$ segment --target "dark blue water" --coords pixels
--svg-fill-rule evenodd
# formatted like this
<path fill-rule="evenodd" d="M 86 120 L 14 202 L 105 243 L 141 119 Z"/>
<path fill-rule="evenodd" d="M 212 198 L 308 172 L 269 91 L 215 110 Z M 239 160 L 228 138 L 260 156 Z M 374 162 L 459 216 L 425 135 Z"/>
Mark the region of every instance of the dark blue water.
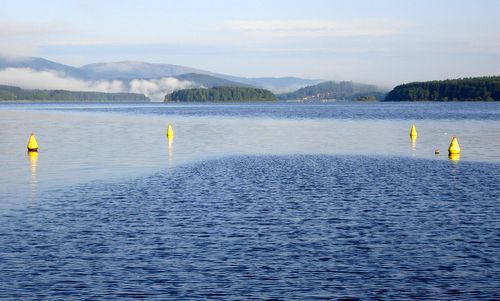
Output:
<path fill-rule="evenodd" d="M 420 120 L 424 119 L 461 121 L 462 120 L 500 120 L 500 102 L 452 102 L 448 103 L 430 102 L 413 103 L 395 102 L 372 102 L 368 103 L 358 102 L 335 102 L 333 103 L 278 103 L 212 104 L 139 104 L 135 105 L 127 104 L 57 104 L 27 104 L 23 107 L 31 109 L 38 108 L 45 110 L 66 110 L 75 111 L 140 114 L 195 116 L 263 117 L 267 118 L 322 119 L 387 119 Z M 19 107 L 19 104 L 12 104 L 13 107 Z"/>
<path fill-rule="evenodd" d="M 384 300 L 424 299 L 429 300 L 492 300 L 500 298 L 500 164 L 424 160 L 393 157 L 335 156 L 303 155 L 299 156 L 236 156 L 182 166 L 153 175 L 122 183 L 93 182 L 84 185 L 47 192 L 40 199 L 24 208 L 2 213 L 0 219 L 0 300 L 226 300 L 311 300 L 315 299 Z"/>

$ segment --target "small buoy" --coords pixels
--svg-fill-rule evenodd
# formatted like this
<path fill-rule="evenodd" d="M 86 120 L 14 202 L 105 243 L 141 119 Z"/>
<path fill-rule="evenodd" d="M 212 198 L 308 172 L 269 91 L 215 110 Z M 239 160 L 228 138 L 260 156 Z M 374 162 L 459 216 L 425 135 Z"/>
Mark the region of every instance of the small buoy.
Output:
<path fill-rule="evenodd" d="M 449 155 L 456 154 L 460 154 L 460 150 L 461 150 L 457 139 L 454 135 L 453 137 L 450 144 L 449 149 L 448 148 Z"/>
<path fill-rule="evenodd" d="M 38 149 L 38 145 L 35 137 L 33 133 L 31 133 L 30 136 L 27 146 L 29 152 L 30 151 L 36 152 Z"/>
<path fill-rule="evenodd" d="M 434 153 L 435 155 L 439 155 L 440 154 L 440 150 L 439 149 L 435 149 Z"/>
<path fill-rule="evenodd" d="M 171 125 L 169 123 L 167 131 L 167 137 L 173 137 L 174 135 L 173 129 Z"/>
<path fill-rule="evenodd" d="M 410 133 L 410 137 L 417 137 L 417 131 L 415 126 L 413 123 Z"/>

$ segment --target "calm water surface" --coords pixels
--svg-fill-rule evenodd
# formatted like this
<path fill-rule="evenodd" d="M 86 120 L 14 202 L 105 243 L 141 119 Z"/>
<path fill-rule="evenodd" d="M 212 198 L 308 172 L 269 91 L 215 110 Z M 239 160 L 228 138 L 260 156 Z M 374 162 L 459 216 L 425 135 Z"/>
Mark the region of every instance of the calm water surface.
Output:
<path fill-rule="evenodd" d="M 498 203 L 500 188 L 500 105 L 495 103 L 443 104 L 359 104 L 339 103 L 335 104 L 175 105 L 121 105 L 37 104 L 0 106 L 0 299 L 17 300 L 228 299 L 282 300 L 339 299 L 385 299 L 483 300 L 500 298 L 500 207 Z M 457 135 L 463 151 L 459 160 L 450 160 L 445 153 L 452 135 Z M 25 147 L 30 132 L 34 130 L 41 148 L 37 156 L 26 154 Z M 416 122 L 419 138 L 412 142 L 408 135 L 411 124 Z M 170 141 L 164 136 L 167 123 L 174 125 L 175 137 Z"/>

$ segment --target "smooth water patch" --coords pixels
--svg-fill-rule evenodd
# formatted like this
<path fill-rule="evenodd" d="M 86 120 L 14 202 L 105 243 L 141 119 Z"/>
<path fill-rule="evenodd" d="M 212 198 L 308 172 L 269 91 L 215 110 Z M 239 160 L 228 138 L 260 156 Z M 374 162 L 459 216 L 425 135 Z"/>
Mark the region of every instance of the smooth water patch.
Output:
<path fill-rule="evenodd" d="M 45 189 L 74 185 L 96 180 L 116 181 L 153 173 L 158 171 L 193 162 L 234 155 L 276 155 L 311 154 L 401 156 L 448 161 L 447 148 L 452 135 L 457 135 L 462 148 L 461 161 L 500 162 L 498 151 L 500 147 L 500 121 L 484 120 L 472 120 L 457 122 L 442 120 L 422 120 L 416 123 L 419 135 L 416 141 L 410 141 L 409 130 L 413 121 L 400 120 L 310 119 L 239 118 L 229 117 L 186 117 L 175 115 L 161 115 L 94 113 L 75 111 L 24 111 L 3 109 L 0 113 L 0 207 L 7 207 L 37 199 Z M 30 132 L 35 132 L 40 148 L 38 154 L 26 154 L 26 144 Z M 168 123 L 174 124 L 175 138 L 169 142 L 166 138 L 166 127 Z M 437 156 L 433 153 L 436 148 L 441 150 L 441 154 Z M 336 108 L 325 105 L 325 109 Z"/>
<path fill-rule="evenodd" d="M 48 192 L 29 206 L 0 215 L 0 299 L 5 300 L 81 300 L 184 299 L 306 300 L 343 298 L 377 299 L 487 300 L 499 298 L 500 209 L 498 205 L 500 168 L 498 164 L 358 156 L 299 155 L 295 156 L 240 156 L 189 164 L 162 171 L 154 176 L 118 183 L 95 182 Z"/>

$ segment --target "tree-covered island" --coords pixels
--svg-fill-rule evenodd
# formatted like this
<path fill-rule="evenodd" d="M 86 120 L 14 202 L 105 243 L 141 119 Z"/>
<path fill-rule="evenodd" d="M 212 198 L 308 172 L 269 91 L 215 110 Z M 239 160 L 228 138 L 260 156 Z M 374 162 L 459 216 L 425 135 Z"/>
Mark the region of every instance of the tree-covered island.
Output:
<path fill-rule="evenodd" d="M 245 87 L 214 87 L 212 88 L 196 88 L 179 90 L 165 96 L 164 102 L 237 102 L 260 101 L 276 101 L 277 99 L 275 95 L 268 90 L 264 89 Z"/>
<path fill-rule="evenodd" d="M 500 101 L 500 76 L 491 76 L 487 77 L 483 77 L 456 79 L 451 79 L 439 81 L 417 82 L 410 83 L 397 86 L 387 94 L 384 101 Z"/>
<path fill-rule="evenodd" d="M 151 100 L 143 94 L 133 93 L 111 93 L 97 92 L 79 91 L 57 90 L 22 89 L 14 86 L 0 85 L 0 101 L 84 101 L 138 101 L 145 102 Z"/>
<path fill-rule="evenodd" d="M 373 85 L 364 84 L 347 81 L 336 82 L 334 81 L 329 81 L 301 88 L 296 91 L 277 95 L 280 100 L 292 100 L 311 101 L 334 100 L 361 100 L 365 101 L 370 100 L 380 100 L 384 99 L 386 92 Z"/>

